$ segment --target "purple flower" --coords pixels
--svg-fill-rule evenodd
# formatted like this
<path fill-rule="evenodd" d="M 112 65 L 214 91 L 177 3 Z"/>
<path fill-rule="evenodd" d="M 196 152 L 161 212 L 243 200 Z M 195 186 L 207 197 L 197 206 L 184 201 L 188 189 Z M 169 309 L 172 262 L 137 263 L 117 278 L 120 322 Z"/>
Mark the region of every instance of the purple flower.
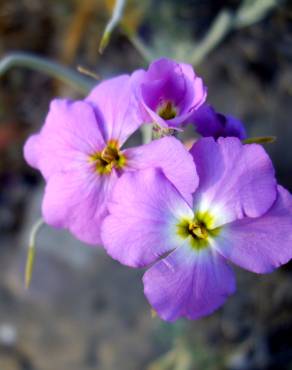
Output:
<path fill-rule="evenodd" d="M 162 58 L 151 63 L 147 71 L 141 70 L 136 71 L 133 75 L 136 82 L 138 100 L 141 101 L 144 112 L 144 122 L 154 123 L 163 128 L 177 128 L 187 121 L 194 110 L 198 109 L 201 104 L 203 104 L 206 98 L 207 91 L 201 78 L 196 75 L 191 65 L 180 63 L 164 58 Z"/>
<path fill-rule="evenodd" d="M 123 149 L 122 146 L 130 135 L 141 125 L 140 109 L 132 93 L 132 82 L 129 76 L 125 75 L 100 83 L 91 93 L 85 101 L 73 101 L 57 99 L 52 102 L 44 126 L 39 133 L 31 136 L 25 144 L 24 152 L 25 158 L 31 166 L 40 170 L 46 181 L 46 186 L 42 209 L 44 219 L 48 224 L 56 227 L 69 229 L 77 238 L 91 244 L 101 244 L 100 233 L 101 222 L 107 213 L 107 203 L 111 195 L 112 189 L 123 172 L 154 167 L 158 167 L 162 169 L 166 177 L 186 196 L 195 189 L 196 178 L 195 167 L 191 156 L 179 141 L 174 138 L 165 138 L 137 148 Z M 185 182 L 187 172 L 191 174 Z"/>
<path fill-rule="evenodd" d="M 194 111 L 190 120 L 195 126 L 198 133 L 204 137 L 212 136 L 216 139 L 220 137 L 237 137 L 242 140 L 246 138 L 246 132 L 243 123 L 234 117 L 230 115 L 224 115 L 215 111 L 213 107 L 209 105 L 205 104 L 198 109 L 199 110 Z"/>
<path fill-rule="evenodd" d="M 185 199 L 167 179 L 160 170 L 152 169 L 123 175 L 114 190 L 112 200 L 109 205 L 109 215 L 105 220 L 102 227 L 102 237 L 106 249 L 111 256 L 124 264 L 134 267 L 151 266 L 143 277 L 144 291 L 149 301 L 162 319 L 173 321 L 181 317 L 196 319 L 209 314 L 223 304 L 227 297 L 235 291 L 235 277 L 228 262 L 232 262 L 248 270 L 258 273 L 267 273 L 290 260 L 292 253 L 292 196 L 284 189 L 276 185 L 272 163 L 262 147 L 256 144 L 242 145 L 238 138 L 219 138 L 217 142 L 210 138 L 205 138 L 198 141 L 191 150 L 197 169 L 199 184 L 191 200 Z"/>

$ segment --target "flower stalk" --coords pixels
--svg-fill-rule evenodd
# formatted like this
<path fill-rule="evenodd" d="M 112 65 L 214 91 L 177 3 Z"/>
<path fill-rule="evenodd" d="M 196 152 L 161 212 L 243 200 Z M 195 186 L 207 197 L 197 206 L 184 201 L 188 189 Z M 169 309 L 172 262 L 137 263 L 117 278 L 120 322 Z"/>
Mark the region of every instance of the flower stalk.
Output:
<path fill-rule="evenodd" d="M 29 239 L 29 244 L 26 263 L 25 272 L 25 287 L 28 289 L 30 285 L 32 277 L 33 270 L 35 258 L 36 250 L 36 238 L 41 228 L 44 224 L 44 221 L 41 217 L 32 227 Z"/>

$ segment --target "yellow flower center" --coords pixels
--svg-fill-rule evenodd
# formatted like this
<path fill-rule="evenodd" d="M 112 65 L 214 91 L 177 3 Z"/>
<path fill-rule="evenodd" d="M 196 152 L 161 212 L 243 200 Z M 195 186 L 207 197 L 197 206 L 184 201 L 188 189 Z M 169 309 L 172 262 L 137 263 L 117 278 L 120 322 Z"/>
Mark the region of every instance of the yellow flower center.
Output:
<path fill-rule="evenodd" d="M 97 152 L 93 154 L 89 157 L 90 162 L 95 164 L 96 171 L 100 174 L 110 174 L 113 168 L 117 169 L 121 169 L 125 166 L 126 162 L 126 157 L 119 148 L 118 142 L 115 140 L 110 140 L 105 148 L 101 152 Z"/>
<path fill-rule="evenodd" d="M 175 118 L 177 115 L 177 110 L 173 103 L 170 101 L 166 101 L 158 107 L 157 112 L 160 117 L 166 120 L 169 120 Z"/>
<path fill-rule="evenodd" d="M 190 235 L 192 235 L 193 238 L 202 239 L 207 239 L 208 237 L 208 231 L 205 224 L 203 222 L 197 221 L 191 221 L 188 225 L 188 231 Z"/>
<path fill-rule="evenodd" d="M 182 219 L 177 225 L 177 235 L 184 239 L 188 239 L 191 245 L 191 247 L 197 250 L 206 248 L 209 244 L 210 238 L 217 236 L 220 232 L 220 228 L 213 228 L 214 220 L 213 216 L 206 212 L 203 213 L 197 212 L 192 219 Z"/>

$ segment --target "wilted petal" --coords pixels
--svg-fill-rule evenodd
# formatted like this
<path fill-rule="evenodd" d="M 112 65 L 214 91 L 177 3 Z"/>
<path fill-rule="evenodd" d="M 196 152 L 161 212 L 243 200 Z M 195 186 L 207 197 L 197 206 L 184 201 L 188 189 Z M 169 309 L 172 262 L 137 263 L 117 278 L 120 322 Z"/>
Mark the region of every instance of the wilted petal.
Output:
<path fill-rule="evenodd" d="M 223 115 L 218 113 L 218 115 L 222 122 L 224 128 L 222 133 L 221 136 L 226 137 L 237 137 L 242 140 L 246 138 L 247 137 L 245 128 L 243 124 L 240 120 L 233 116 L 229 115 Z"/>
<path fill-rule="evenodd" d="M 246 138 L 246 132 L 244 126 L 241 121 L 232 116 L 228 115 L 224 115 L 215 111 L 213 107 L 209 105 L 205 104 L 198 109 L 194 111 L 190 120 L 195 126 L 198 133 L 204 137 L 212 137 L 216 139 L 220 137 L 237 137 L 242 140 Z"/>

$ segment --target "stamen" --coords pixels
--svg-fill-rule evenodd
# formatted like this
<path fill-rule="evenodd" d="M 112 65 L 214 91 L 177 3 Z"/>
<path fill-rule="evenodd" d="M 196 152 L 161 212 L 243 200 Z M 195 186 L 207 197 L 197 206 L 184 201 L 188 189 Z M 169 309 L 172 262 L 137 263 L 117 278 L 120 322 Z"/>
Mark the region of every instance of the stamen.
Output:
<path fill-rule="evenodd" d="M 101 157 L 102 159 L 103 160 L 108 163 L 108 164 L 112 162 L 120 160 L 119 159 L 119 152 L 117 148 L 116 147 L 112 147 L 108 146 L 106 147 L 105 147 L 101 153 Z"/>
<path fill-rule="evenodd" d="M 158 107 L 157 112 L 160 117 L 166 120 L 169 120 L 175 118 L 177 115 L 177 110 L 174 105 L 171 101 L 167 101 Z"/>
<path fill-rule="evenodd" d="M 193 234 L 193 236 L 202 239 L 206 239 L 208 236 L 208 232 L 205 225 L 203 223 L 197 222 L 193 222 L 189 224 L 189 228 L 190 234 Z"/>
<path fill-rule="evenodd" d="M 95 163 L 96 169 L 99 174 L 110 174 L 113 168 L 118 169 L 123 168 L 126 162 L 126 158 L 124 154 L 120 151 L 119 146 L 117 141 L 112 140 L 107 143 L 107 145 L 101 152 L 97 152 L 90 156 L 89 161 Z"/>
<path fill-rule="evenodd" d="M 184 239 L 188 239 L 190 243 L 191 247 L 197 250 L 203 249 L 209 246 L 209 239 L 217 236 L 220 232 L 220 228 L 213 228 L 213 224 L 214 219 L 212 215 L 207 212 L 201 213 L 197 212 L 192 220 L 190 219 L 184 219 L 180 221 L 177 225 L 177 235 Z"/>

